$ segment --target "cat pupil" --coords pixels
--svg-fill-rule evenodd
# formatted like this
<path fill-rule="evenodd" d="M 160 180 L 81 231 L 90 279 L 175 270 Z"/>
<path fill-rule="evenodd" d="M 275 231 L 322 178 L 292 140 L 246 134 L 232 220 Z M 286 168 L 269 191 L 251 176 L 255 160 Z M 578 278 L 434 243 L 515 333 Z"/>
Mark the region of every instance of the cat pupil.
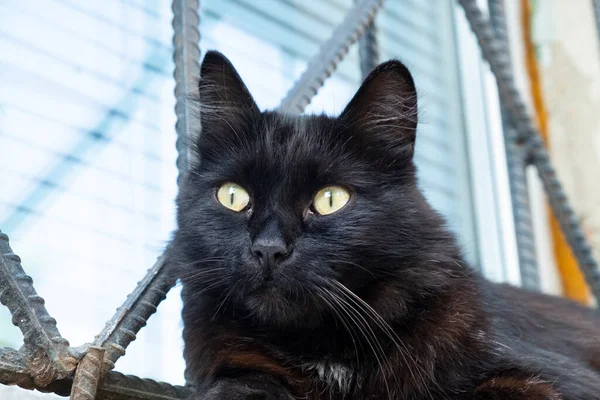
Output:
<path fill-rule="evenodd" d="M 329 192 L 326 192 L 326 197 L 330 198 L 329 199 L 329 203 L 331 209 L 333 206 L 333 196 L 331 191 L 327 191 Z"/>
<path fill-rule="evenodd" d="M 234 203 L 235 190 L 234 188 L 230 188 L 230 205 L 233 205 Z"/>

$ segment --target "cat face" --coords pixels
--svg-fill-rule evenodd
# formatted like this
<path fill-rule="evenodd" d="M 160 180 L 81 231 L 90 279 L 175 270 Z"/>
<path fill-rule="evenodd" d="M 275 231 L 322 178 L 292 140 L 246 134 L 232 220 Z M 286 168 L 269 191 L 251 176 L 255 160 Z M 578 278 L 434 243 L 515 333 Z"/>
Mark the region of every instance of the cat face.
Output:
<path fill-rule="evenodd" d="M 199 87 L 202 131 L 194 146 L 198 160 L 187 175 L 178 198 L 178 227 L 168 256 L 177 264 L 189 300 L 200 298 L 217 310 L 233 310 L 259 323 L 286 326 L 316 323 L 330 307 L 329 293 L 341 284 L 360 295 L 385 291 L 393 284 L 395 293 L 412 290 L 426 280 L 410 269 L 429 257 L 440 223 L 417 189 L 412 158 L 417 120 L 416 90 L 409 71 L 398 61 L 386 62 L 374 70 L 339 117 L 282 115 L 274 112 L 261 112 L 231 63 L 220 53 L 208 52 L 203 62 Z"/>

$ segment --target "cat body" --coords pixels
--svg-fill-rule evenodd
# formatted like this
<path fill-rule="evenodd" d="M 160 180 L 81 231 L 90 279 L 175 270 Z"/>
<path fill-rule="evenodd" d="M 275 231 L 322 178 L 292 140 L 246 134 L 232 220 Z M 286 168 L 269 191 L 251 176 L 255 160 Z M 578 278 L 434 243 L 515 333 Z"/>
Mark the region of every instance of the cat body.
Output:
<path fill-rule="evenodd" d="M 417 121 L 416 91 L 409 71 L 398 61 L 385 62 L 374 70 L 339 117 L 282 115 L 274 112 L 260 112 L 232 65 L 220 53 L 208 52 L 202 65 L 199 90 L 202 132 L 194 146 L 198 161 L 187 174 L 178 197 L 178 228 L 166 256 L 182 282 L 185 355 L 189 376 L 196 386 L 196 399 L 540 399 L 600 399 L 600 320 L 593 311 L 559 299 L 487 282 L 466 265 L 454 238 L 439 215 L 428 204 L 417 185 L 413 155 Z"/>

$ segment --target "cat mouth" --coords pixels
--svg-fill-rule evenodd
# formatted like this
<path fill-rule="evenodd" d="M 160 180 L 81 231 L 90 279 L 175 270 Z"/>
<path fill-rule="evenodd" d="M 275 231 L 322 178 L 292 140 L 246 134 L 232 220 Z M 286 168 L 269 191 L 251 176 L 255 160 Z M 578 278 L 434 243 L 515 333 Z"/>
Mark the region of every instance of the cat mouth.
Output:
<path fill-rule="evenodd" d="M 248 303 L 254 306 L 270 306 L 277 307 L 295 304 L 299 300 L 297 294 L 296 294 L 288 288 L 283 286 L 275 281 L 270 280 L 264 282 L 248 295 Z"/>
<path fill-rule="evenodd" d="M 252 294 L 253 297 L 255 297 L 267 300 L 271 299 L 280 298 L 285 295 L 282 289 L 272 280 L 267 280 L 260 285 Z"/>

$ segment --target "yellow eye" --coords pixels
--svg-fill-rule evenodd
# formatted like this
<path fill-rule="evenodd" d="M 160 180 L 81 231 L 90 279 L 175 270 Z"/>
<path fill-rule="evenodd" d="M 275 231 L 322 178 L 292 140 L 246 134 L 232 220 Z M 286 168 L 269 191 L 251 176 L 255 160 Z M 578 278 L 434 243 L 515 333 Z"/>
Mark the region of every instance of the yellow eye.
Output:
<path fill-rule="evenodd" d="M 240 186 L 234 183 L 229 182 L 224 184 L 218 189 L 217 194 L 217 198 L 220 203 L 229 209 L 238 212 L 242 211 L 249 204 L 250 198 L 248 192 Z"/>
<path fill-rule="evenodd" d="M 350 198 L 350 193 L 342 187 L 338 186 L 328 186 L 318 191 L 313 200 L 314 208 L 317 213 L 321 215 L 326 215 L 334 213 L 344 207 L 348 202 Z"/>

